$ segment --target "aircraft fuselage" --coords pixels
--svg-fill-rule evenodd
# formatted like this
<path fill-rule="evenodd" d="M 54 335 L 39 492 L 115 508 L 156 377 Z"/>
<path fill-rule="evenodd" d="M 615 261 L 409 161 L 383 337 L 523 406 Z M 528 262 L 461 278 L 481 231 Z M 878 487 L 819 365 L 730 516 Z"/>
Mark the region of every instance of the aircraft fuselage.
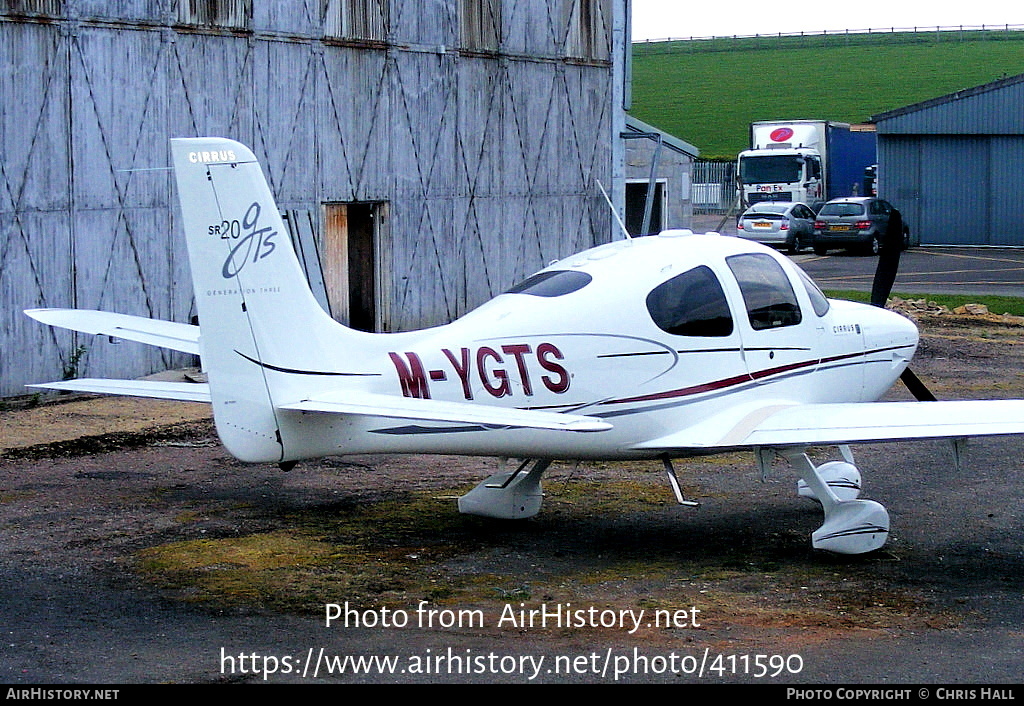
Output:
<path fill-rule="evenodd" d="M 655 455 L 634 446 L 705 420 L 725 407 L 742 408 L 745 402 L 786 404 L 873 401 L 895 382 L 917 348 L 917 328 L 902 316 L 870 306 L 835 300 L 828 301 L 789 259 L 766 248 L 727 236 L 670 233 L 611 243 L 556 262 L 534 277 L 539 283 L 503 294 L 450 324 L 421 331 L 396 334 L 366 334 L 359 365 L 339 354 L 335 368 L 358 374 L 343 382 L 368 392 L 578 414 L 609 420 L 614 429 L 582 434 L 530 429 L 506 429 L 469 425 L 413 424 L 388 419 L 345 421 L 314 414 L 288 415 L 283 430 L 293 422 L 302 427 L 303 457 L 333 453 L 404 452 L 470 453 L 561 458 L 624 458 Z M 315 437 L 321 440 L 309 449 L 310 429 L 326 425 Z"/>

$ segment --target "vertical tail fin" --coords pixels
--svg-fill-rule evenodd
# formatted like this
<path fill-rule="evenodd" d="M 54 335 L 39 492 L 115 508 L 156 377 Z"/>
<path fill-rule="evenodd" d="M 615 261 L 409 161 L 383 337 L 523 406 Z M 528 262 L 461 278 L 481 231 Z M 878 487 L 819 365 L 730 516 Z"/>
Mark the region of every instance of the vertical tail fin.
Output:
<path fill-rule="evenodd" d="M 209 380 L 215 420 L 221 440 L 232 454 L 245 461 L 278 462 L 288 458 L 275 406 L 296 400 L 274 398 L 297 396 L 273 376 L 276 369 L 314 370 L 324 364 L 326 350 L 360 335 L 334 322 L 317 303 L 308 286 L 259 163 L 247 147 L 223 138 L 172 139 L 172 155 L 201 330 L 200 345 Z"/>

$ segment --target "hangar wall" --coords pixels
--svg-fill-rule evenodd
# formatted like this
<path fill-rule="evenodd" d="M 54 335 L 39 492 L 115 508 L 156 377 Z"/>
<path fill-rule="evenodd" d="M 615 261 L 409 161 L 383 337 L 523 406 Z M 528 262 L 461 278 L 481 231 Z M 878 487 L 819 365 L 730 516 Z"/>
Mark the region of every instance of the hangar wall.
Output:
<path fill-rule="evenodd" d="M 1024 232 L 1020 217 L 1020 204 L 1024 203 L 1024 184 L 1019 165 L 1024 163 L 1024 136 L 972 135 L 910 135 L 890 137 L 879 142 L 880 193 L 899 208 L 924 245 L 999 246 L 1024 246 Z"/>
<path fill-rule="evenodd" d="M 168 155 L 169 136 L 223 135 L 249 144 L 261 160 L 280 208 L 306 214 L 319 230 L 329 204 L 366 203 L 386 206 L 377 211 L 378 330 L 406 330 L 450 321 L 552 260 L 611 238 L 611 220 L 595 182 L 612 183 L 623 96 L 617 57 L 624 56 L 626 0 L 304 0 L 293 3 L 253 3 L 249 0 L 195 3 L 184 0 L 25 0 L 0 9 L 0 270 L 0 396 L 26 394 L 23 384 L 75 375 L 131 377 L 190 362 L 176 353 L 49 329 L 20 313 L 32 307 L 92 308 L 187 322 L 195 311 Z"/>
<path fill-rule="evenodd" d="M 1024 74 L 1006 78 L 872 117 L 878 129 L 879 193 L 899 208 L 922 244 L 963 245 L 1024 246 L 1024 221 L 1019 216 L 1020 204 L 1024 203 L 1024 175 L 1020 166 L 1024 157 Z"/>

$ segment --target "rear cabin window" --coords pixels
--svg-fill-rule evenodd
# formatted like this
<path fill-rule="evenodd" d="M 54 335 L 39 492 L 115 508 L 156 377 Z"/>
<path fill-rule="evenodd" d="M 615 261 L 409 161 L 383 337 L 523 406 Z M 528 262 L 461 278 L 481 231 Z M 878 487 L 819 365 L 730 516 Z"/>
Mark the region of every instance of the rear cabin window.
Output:
<path fill-rule="evenodd" d="M 716 337 L 729 336 L 733 330 L 733 323 L 726 296 L 715 274 L 707 266 L 700 266 L 672 278 L 653 289 L 646 298 L 647 308 L 655 324 L 664 331 L 674 335 L 702 337 Z"/>
<path fill-rule="evenodd" d="M 825 203 L 819 212 L 819 216 L 859 216 L 864 214 L 864 206 L 860 203 Z"/>
<path fill-rule="evenodd" d="M 592 276 L 584 272 L 571 270 L 558 270 L 538 273 L 530 277 L 509 289 L 506 293 L 513 294 L 526 294 L 544 297 L 558 297 L 581 289 L 592 281 Z"/>
<path fill-rule="evenodd" d="M 793 289 L 781 265 L 769 255 L 756 253 L 732 256 L 725 259 L 733 273 L 741 290 L 751 327 L 755 330 L 763 330 L 795 325 L 801 323 L 802 315 Z"/>

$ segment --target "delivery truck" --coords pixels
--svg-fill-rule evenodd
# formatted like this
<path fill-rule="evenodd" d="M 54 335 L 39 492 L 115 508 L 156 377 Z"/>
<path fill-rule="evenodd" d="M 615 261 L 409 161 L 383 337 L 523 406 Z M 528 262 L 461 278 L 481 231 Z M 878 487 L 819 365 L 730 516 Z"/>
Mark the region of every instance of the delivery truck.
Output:
<path fill-rule="evenodd" d="M 847 123 L 819 120 L 789 120 L 785 121 L 759 121 L 751 124 L 751 148 L 739 153 L 737 169 L 738 193 L 741 210 L 761 201 L 792 201 L 806 203 L 816 211 L 828 200 L 845 196 L 862 195 L 865 169 L 876 163 L 876 135 L 873 125 L 852 126 Z"/>

